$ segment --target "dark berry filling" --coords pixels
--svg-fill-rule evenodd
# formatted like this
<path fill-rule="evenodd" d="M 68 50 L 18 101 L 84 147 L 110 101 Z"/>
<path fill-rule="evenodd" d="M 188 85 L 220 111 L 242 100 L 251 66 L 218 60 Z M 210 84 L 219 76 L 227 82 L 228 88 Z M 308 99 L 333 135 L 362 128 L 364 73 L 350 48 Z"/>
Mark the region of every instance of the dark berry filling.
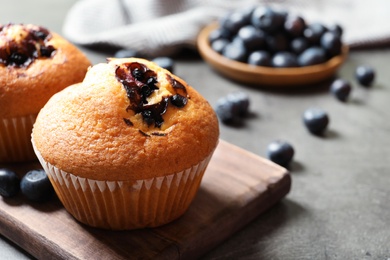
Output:
<path fill-rule="evenodd" d="M 184 107 L 187 103 L 187 98 L 178 94 L 171 96 L 170 100 L 173 105 L 179 108 L 180 108 Z"/>
<path fill-rule="evenodd" d="M 167 74 L 167 78 L 176 93 L 171 95 L 162 97 L 161 101 L 153 104 L 149 104 L 148 99 L 158 88 L 157 83 L 157 74 L 141 63 L 135 62 L 127 63 L 117 67 L 115 72 L 117 80 L 122 83 L 126 91 L 130 104 L 126 111 L 132 110 L 136 114 L 140 114 L 147 125 L 161 128 L 164 121 L 163 116 L 166 113 L 169 103 L 176 107 L 181 108 L 187 104 L 187 92 L 184 85 Z M 128 119 L 124 119 L 124 122 L 131 127 L 134 124 Z"/>
<path fill-rule="evenodd" d="M 187 103 L 187 92 L 185 86 L 183 84 L 176 80 L 174 78 L 167 74 L 167 78 L 170 83 L 174 89 L 176 93 L 176 94 L 180 94 L 186 100 L 183 102 Z"/>
<path fill-rule="evenodd" d="M 48 44 L 48 42 L 52 37 L 48 30 L 42 27 L 31 27 L 23 26 L 23 29 L 27 34 L 22 38 L 20 40 L 12 39 L 7 35 L 7 32 L 11 27 L 19 25 L 8 24 L 6 25 L 0 26 L 0 38 L 3 43 L 0 47 L 0 63 L 6 66 L 22 67 L 26 67 L 30 65 L 35 59 L 42 58 L 50 58 L 54 54 L 56 50 L 53 46 Z"/>

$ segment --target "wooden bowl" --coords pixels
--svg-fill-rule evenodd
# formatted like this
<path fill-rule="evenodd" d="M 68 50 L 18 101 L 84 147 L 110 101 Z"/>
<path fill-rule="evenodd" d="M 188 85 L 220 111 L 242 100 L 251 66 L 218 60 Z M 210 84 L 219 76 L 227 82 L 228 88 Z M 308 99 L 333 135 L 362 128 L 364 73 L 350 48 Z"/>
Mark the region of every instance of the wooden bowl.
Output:
<path fill-rule="evenodd" d="M 213 23 L 205 27 L 200 33 L 197 40 L 198 49 L 203 59 L 212 67 L 223 75 L 231 79 L 244 83 L 261 86 L 262 85 L 266 86 L 283 87 L 307 85 L 322 81 L 334 75 L 339 67 L 343 64 L 348 54 L 349 48 L 345 44 L 342 48 L 342 53 L 321 64 L 309 66 L 292 68 L 276 68 L 261 66 L 255 66 L 229 59 L 211 49 L 208 38 L 210 32 L 218 27 L 217 23 Z"/>

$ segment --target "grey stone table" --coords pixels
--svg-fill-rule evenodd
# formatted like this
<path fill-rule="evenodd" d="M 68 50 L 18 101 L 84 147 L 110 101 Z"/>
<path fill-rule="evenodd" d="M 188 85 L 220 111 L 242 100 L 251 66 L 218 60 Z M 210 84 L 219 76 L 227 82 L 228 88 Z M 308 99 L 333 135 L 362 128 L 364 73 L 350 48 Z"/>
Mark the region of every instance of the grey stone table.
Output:
<path fill-rule="evenodd" d="M 236 90 L 246 91 L 251 97 L 251 117 L 245 120 L 245 124 L 239 127 L 232 127 L 221 125 L 221 138 L 261 156 L 266 156 L 266 146 L 275 139 L 285 139 L 294 146 L 296 154 L 290 168 L 293 181 L 292 190 L 285 199 L 205 256 L 205 259 L 390 259 L 390 164 L 390 110 L 388 106 L 390 102 L 390 49 L 381 49 L 353 51 L 339 72 L 339 76 L 349 80 L 354 84 L 351 99 L 346 103 L 339 102 L 328 92 L 329 82 L 307 88 L 278 91 L 250 87 L 228 80 L 214 71 L 198 57 L 187 56 L 176 57 L 176 73 L 196 88 L 214 105 L 219 97 Z M 31 1 L 27 0 L 9 1 L 2 0 L 0 11 L 0 23 L 13 22 L 25 22 L 43 25 L 54 31 L 60 32 L 64 16 L 75 0 L 41 0 Z M 314 136 L 308 133 L 302 124 L 302 112 L 312 106 L 320 107 L 327 111 L 330 117 L 329 129 L 323 137 Z M 354 71 L 357 65 L 368 64 L 376 68 L 377 76 L 374 87 L 364 88 L 358 85 L 354 79 Z M 4 237 L 0 237 L 0 259 L 27 259 L 32 257 Z M 94 63 L 105 61 L 105 55 L 91 50 L 83 49 Z"/>

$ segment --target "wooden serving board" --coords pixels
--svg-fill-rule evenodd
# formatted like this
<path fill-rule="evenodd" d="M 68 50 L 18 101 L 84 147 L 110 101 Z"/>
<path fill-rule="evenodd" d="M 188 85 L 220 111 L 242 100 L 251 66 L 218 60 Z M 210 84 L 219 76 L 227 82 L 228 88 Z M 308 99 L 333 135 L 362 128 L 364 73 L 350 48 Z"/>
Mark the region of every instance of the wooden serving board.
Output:
<path fill-rule="evenodd" d="M 202 181 L 201 187 L 189 209 L 181 218 L 169 224 L 158 228 L 129 231 L 109 231 L 88 227 L 79 223 L 67 213 L 57 198 L 45 203 L 37 204 L 30 203 L 21 195 L 11 199 L 0 199 L 0 232 L 34 256 L 40 259 L 194 259 L 206 253 L 243 227 L 282 198 L 290 191 L 291 179 L 287 170 L 267 160 L 221 140 L 216 150 Z M 16 171 L 21 172 L 38 165 L 16 166 Z"/>

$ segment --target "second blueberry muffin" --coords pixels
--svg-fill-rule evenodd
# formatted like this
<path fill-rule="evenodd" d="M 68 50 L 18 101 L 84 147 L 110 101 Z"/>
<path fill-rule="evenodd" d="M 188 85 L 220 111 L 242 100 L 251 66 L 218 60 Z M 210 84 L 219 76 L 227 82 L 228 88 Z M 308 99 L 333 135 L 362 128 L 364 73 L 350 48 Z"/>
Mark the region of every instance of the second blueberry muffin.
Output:
<path fill-rule="evenodd" d="M 32 161 L 36 159 L 31 143 L 31 134 L 32 126 L 39 111 L 53 94 L 72 84 L 82 81 L 88 68 L 91 64 L 87 57 L 75 46 L 59 35 L 43 27 L 31 24 L 6 24 L 0 26 L 0 102 L 1 106 L 0 113 L 0 163 Z"/>

